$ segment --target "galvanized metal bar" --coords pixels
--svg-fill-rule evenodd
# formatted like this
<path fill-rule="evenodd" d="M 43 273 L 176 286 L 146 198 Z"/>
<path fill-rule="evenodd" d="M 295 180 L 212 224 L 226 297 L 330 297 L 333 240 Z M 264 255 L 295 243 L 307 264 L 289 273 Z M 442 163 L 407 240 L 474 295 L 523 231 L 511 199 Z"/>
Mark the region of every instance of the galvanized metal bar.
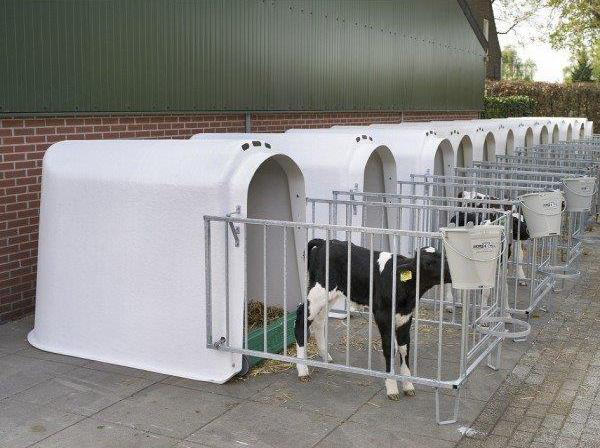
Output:
<path fill-rule="evenodd" d="M 372 368 L 372 340 L 373 300 L 373 279 L 374 261 L 373 238 L 373 233 L 370 234 L 369 251 L 369 305 L 368 328 L 368 370 L 370 371 Z"/>
<path fill-rule="evenodd" d="M 287 227 L 283 227 L 283 293 L 283 339 L 284 345 L 283 349 L 284 355 L 287 355 L 288 339 L 287 335 L 288 333 L 288 327 L 287 323 L 288 319 L 287 304 L 287 280 L 288 276 L 287 269 Z"/>
<path fill-rule="evenodd" d="M 394 379 L 398 381 L 409 381 L 418 384 L 434 387 L 449 389 L 455 389 L 459 383 L 457 380 L 439 381 L 427 378 L 384 372 L 340 364 L 334 364 L 308 358 L 301 363 L 309 366 L 344 372 L 369 376 L 387 379 L 387 378 Z M 299 358 L 273 353 L 267 353 L 256 350 L 244 349 L 222 346 L 215 348 L 221 351 L 242 354 L 290 363 L 297 363 Z"/>
<path fill-rule="evenodd" d="M 304 282 L 303 289 L 304 287 L 303 304 L 303 341 L 304 353 L 303 358 L 306 362 L 307 359 L 308 345 L 308 300 L 308 295 L 309 293 L 308 288 L 309 282 L 308 261 L 309 255 L 308 246 L 309 240 L 308 238 L 309 228 L 305 228 L 306 232 L 305 233 L 304 256 Z"/>
<path fill-rule="evenodd" d="M 415 315 L 414 324 L 413 350 L 413 373 L 416 377 L 418 374 L 418 359 L 419 337 L 420 315 L 420 303 L 421 299 L 420 294 L 421 277 L 419 268 L 417 268 L 415 275 L 415 306 L 414 317 Z M 416 256 L 416 266 L 420 268 L 421 262 L 421 251 L 417 249 Z M 416 245 L 419 249 L 422 245 L 420 237 L 416 237 Z"/>
<path fill-rule="evenodd" d="M 211 256 L 211 220 L 205 217 L 204 223 L 205 247 L 205 277 L 206 299 L 206 306 L 205 310 L 206 314 L 205 318 L 206 320 L 206 343 L 207 347 L 212 347 L 213 343 L 212 332 L 212 294 Z"/>
<path fill-rule="evenodd" d="M 263 227 L 263 292 L 263 347 L 264 351 L 268 352 L 267 325 L 267 306 L 268 308 L 267 299 L 267 235 L 267 227 L 266 223 Z"/>
<path fill-rule="evenodd" d="M 329 316 L 330 284 L 330 234 L 329 229 L 326 233 L 326 254 L 325 277 L 325 305 L 324 328 L 324 337 L 325 351 L 324 355 L 325 357 L 324 361 L 328 363 L 329 345 Z"/>
<path fill-rule="evenodd" d="M 249 334 L 248 325 L 248 266 L 247 245 L 248 237 L 247 239 L 248 231 L 247 225 L 245 222 L 243 226 L 244 230 L 243 255 L 243 264 L 244 268 L 243 279 L 244 310 L 244 348 L 249 348 L 248 339 Z"/>
<path fill-rule="evenodd" d="M 349 366 L 350 364 L 350 316 L 351 292 L 351 250 L 351 243 L 352 235 L 348 231 L 347 236 L 347 267 L 346 302 L 346 365 Z"/>
<path fill-rule="evenodd" d="M 229 230 L 227 224 L 224 227 L 224 232 L 225 236 L 224 241 L 225 246 L 224 257 L 224 267 L 225 289 L 225 320 L 226 330 L 225 343 L 229 346 L 230 338 L 230 297 L 229 274 Z"/>

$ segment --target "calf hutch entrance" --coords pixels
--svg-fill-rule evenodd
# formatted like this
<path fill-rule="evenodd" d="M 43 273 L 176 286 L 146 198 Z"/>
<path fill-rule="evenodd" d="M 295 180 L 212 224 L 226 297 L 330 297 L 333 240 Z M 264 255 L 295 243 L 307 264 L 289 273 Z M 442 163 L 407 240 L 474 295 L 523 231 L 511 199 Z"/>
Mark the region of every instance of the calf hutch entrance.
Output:
<path fill-rule="evenodd" d="M 471 167 L 473 162 L 473 146 L 471 140 L 468 135 L 463 136 L 458 145 L 457 151 L 456 164 L 457 167 Z"/>
<path fill-rule="evenodd" d="M 514 155 L 515 143 L 514 134 L 512 130 L 513 129 L 509 129 L 506 135 L 505 154 L 506 155 Z"/>
<path fill-rule="evenodd" d="M 540 144 L 545 145 L 549 143 L 549 134 L 548 127 L 545 125 L 543 125 L 540 132 Z"/>
<path fill-rule="evenodd" d="M 560 130 L 558 124 L 555 124 L 553 128 L 552 135 L 552 142 L 550 143 L 558 143 L 560 140 Z"/>
<path fill-rule="evenodd" d="M 283 134 L 274 134 L 270 135 L 287 154 L 294 157 L 304 173 L 307 183 L 307 196 L 316 202 L 308 202 L 308 221 L 318 224 L 341 224 L 382 228 L 395 228 L 395 215 L 378 207 L 358 206 L 352 209 L 351 216 L 345 216 L 336 205 L 317 202 L 324 200 L 332 200 L 334 190 L 354 190 L 360 192 L 383 193 L 395 193 L 397 180 L 397 167 L 395 158 L 387 142 L 375 138 L 369 133 L 351 130 L 338 132 L 292 129 Z M 376 242 L 376 250 L 389 250 L 390 245 L 389 238 L 381 237 Z M 356 235 L 354 243 L 364 245 L 365 241 Z M 324 237 L 324 232 L 316 229 L 313 236 Z"/>
<path fill-rule="evenodd" d="M 295 227 L 286 231 L 258 226 L 229 226 L 219 233 L 205 234 L 204 217 L 208 215 L 299 222 L 306 222 L 305 178 L 297 164 L 268 141 L 254 139 L 209 141 L 125 141 L 72 141 L 57 143 L 50 147 L 44 158 L 40 229 L 37 305 L 34 330 L 27 336 L 31 344 L 43 350 L 198 380 L 223 383 L 242 369 L 242 355 L 215 351 L 206 347 L 208 321 L 219 338 L 225 330 L 231 343 L 242 344 L 244 324 L 244 297 L 261 300 L 266 296 L 272 305 L 285 308 L 294 306 L 302 300 L 304 236 Z M 205 267 L 215 275 L 209 282 L 214 299 L 209 310 L 205 305 L 206 284 Z M 206 247 L 211 247 L 211 266 L 205 266 Z"/>
<path fill-rule="evenodd" d="M 300 236 L 293 232 L 286 232 L 285 244 L 280 229 L 249 226 L 246 242 L 249 254 L 253 254 L 252 260 L 248 260 L 248 294 L 251 300 L 261 298 L 266 290 L 269 297 L 269 303 L 275 306 L 283 306 L 283 298 L 287 295 L 286 306 L 294 306 L 300 298 L 302 277 L 292 275 L 284 277 L 283 266 L 287 266 L 290 272 L 300 272 L 303 247 Z M 272 157 L 263 162 L 254 174 L 248 188 L 247 217 L 259 219 L 287 221 L 305 221 L 306 211 L 306 198 L 304 192 L 304 179 L 298 167 L 286 156 L 281 155 Z M 267 283 L 265 288 L 263 276 L 265 261 L 266 263 Z M 265 254 L 263 243 L 265 238 L 269 243 Z M 284 245 L 287 245 L 286 260 L 283 260 Z M 280 278 L 286 278 L 287 283 L 284 288 Z"/>
<path fill-rule="evenodd" d="M 482 159 L 484 161 L 495 161 L 495 149 L 496 147 L 494 134 L 492 132 L 488 132 L 486 135 L 483 146 Z"/>
<path fill-rule="evenodd" d="M 527 127 L 526 132 L 525 131 L 524 145 L 525 147 L 529 147 L 533 146 L 534 142 L 534 134 L 532 128 Z"/>

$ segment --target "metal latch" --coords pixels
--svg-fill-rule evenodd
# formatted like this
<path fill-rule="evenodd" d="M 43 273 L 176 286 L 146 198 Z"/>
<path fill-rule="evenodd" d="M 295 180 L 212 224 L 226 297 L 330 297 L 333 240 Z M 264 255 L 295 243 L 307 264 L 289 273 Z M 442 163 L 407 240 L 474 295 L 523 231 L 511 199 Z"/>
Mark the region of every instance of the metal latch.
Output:
<path fill-rule="evenodd" d="M 350 192 L 358 192 L 358 183 L 355 183 L 354 188 L 351 189 Z M 357 206 L 355 205 L 352 206 L 353 214 L 353 215 L 357 215 Z M 355 200 L 355 196 L 351 194 L 350 195 L 350 200 L 353 201 Z"/>
<path fill-rule="evenodd" d="M 240 235 L 240 228 L 239 226 L 235 226 L 234 223 L 230 221 L 229 223 L 228 223 L 234 239 L 235 248 L 240 246 L 239 233 Z M 235 211 L 226 215 L 227 217 L 231 217 L 234 215 L 240 215 L 241 213 L 241 206 L 237 205 Z"/>
<path fill-rule="evenodd" d="M 216 349 L 218 349 L 225 344 L 226 340 L 226 338 L 225 337 L 221 337 L 219 340 L 213 343 L 213 347 Z"/>

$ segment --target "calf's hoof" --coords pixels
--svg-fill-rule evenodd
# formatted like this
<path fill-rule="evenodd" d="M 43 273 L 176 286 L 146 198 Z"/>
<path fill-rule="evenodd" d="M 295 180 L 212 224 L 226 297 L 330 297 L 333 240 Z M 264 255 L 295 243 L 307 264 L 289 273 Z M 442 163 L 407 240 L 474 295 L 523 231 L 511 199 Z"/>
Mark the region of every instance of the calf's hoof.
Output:
<path fill-rule="evenodd" d="M 310 382 L 311 378 L 309 375 L 303 375 L 305 376 L 300 376 L 298 377 L 300 381 L 305 383 Z"/>
<path fill-rule="evenodd" d="M 400 400 L 400 394 L 396 393 L 392 393 L 394 394 L 389 394 L 387 395 L 388 399 L 393 400 L 391 401 L 396 401 Z"/>
<path fill-rule="evenodd" d="M 415 390 L 413 389 L 409 389 L 411 390 L 405 390 L 403 391 L 405 396 L 415 396 L 416 394 L 415 395 Z"/>

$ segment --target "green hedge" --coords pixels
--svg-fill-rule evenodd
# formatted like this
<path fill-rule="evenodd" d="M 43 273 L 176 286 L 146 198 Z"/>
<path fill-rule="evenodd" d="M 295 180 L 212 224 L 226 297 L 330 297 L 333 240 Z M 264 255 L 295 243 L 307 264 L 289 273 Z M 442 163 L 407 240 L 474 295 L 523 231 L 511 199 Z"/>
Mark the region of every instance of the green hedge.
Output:
<path fill-rule="evenodd" d="M 594 122 L 594 132 L 600 132 L 600 83 L 573 83 L 567 84 L 520 81 L 487 81 L 486 86 L 486 95 L 490 97 L 500 97 L 527 96 L 535 101 L 534 116 L 563 116 L 586 117 Z"/>
<path fill-rule="evenodd" d="M 486 96 L 484 99 L 484 107 L 483 118 L 500 118 L 524 116 L 533 116 L 536 109 L 536 104 L 535 100 L 528 96 L 524 95 L 513 95 L 509 96 Z"/>

